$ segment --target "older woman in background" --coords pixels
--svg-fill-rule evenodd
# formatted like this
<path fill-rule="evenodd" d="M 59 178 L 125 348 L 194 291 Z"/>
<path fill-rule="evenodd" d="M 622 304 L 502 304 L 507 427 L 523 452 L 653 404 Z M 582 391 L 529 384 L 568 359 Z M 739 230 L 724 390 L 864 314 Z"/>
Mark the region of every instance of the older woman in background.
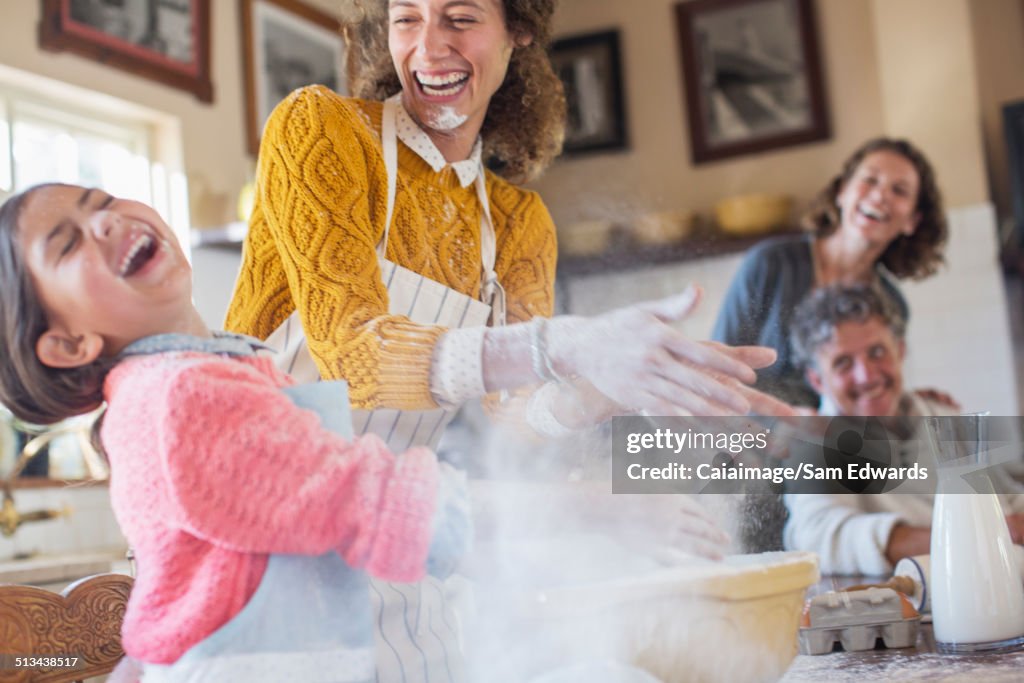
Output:
<path fill-rule="evenodd" d="M 748 252 L 727 293 L 714 329 L 713 339 L 729 344 L 759 344 L 777 349 L 778 362 L 760 371 L 756 387 L 793 404 L 816 407 L 819 400 L 794 362 L 789 339 L 791 317 L 796 306 L 813 289 L 834 284 L 875 284 L 891 296 L 905 320 L 910 313 L 895 280 L 908 278 L 921 279 L 934 274 L 943 260 L 942 252 L 947 238 L 947 226 L 940 194 L 931 165 L 918 149 L 904 139 L 878 138 L 866 142 L 847 159 L 841 171 L 819 195 L 802 221 L 808 235 L 780 237 L 762 242 Z"/>
<path fill-rule="evenodd" d="M 751 366 L 769 364 L 773 356 L 763 350 L 734 350 L 690 341 L 669 326 L 695 304 L 693 293 L 588 319 L 564 317 L 551 319 L 557 246 L 551 217 L 539 196 L 511 183 L 535 177 L 560 151 L 565 103 L 545 53 L 553 0 L 484 0 L 455 4 L 432 0 L 348 3 L 348 35 L 358 73 L 353 90 L 369 99 L 344 98 L 318 86 L 296 91 L 275 109 L 264 132 L 259 161 L 256 203 L 226 327 L 265 339 L 291 316 L 301 325 L 320 376 L 348 380 L 353 408 L 427 412 L 500 390 L 548 382 L 527 409 L 531 424 L 544 433 L 590 424 L 615 412 L 618 404 L 659 413 L 745 413 L 758 398 L 738 385 L 754 378 Z M 421 417 L 397 420 L 407 440 L 436 442 L 444 424 Z M 356 416 L 357 426 L 391 432 L 393 419 Z M 500 326 L 533 319 L 535 324 Z"/>

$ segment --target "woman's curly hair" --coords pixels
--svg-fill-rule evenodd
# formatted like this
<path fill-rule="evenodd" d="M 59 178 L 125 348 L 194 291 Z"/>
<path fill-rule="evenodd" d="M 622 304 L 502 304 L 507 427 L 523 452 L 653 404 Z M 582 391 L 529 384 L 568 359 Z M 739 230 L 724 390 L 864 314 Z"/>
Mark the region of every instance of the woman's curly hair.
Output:
<path fill-rule="evenodd" d="M 845 161 L 841 172 L 819 193 L 802 219 L 802 225 L 821 239 L 837 231 L 841 220 L 836 204 L 837 197 L 865 157 L 876 151 L 890 151 L 902 156 L 912 163 L 918 173 L 919 187 L 916 210 L 920 218 L 912 235 L 900 235 L 890 243 L 879 259 L 882 264 L 898 278 L 922 279 L 935 273 L 944 260 L 942 253 L 948 236 L 948 229 L 941 196 L 932 167 L 924 155 L 907 140 L 882 137 L 867 141 Z"/>
<path fill-rule="evenodd" d="M 529 36 L 531 40 L 528 45 L 514 47 L 505 80 L 492 97 L 481 132 L 484 157 L 489 167 L 510 181 L 520 183 L 537 178 L 560 153 L 564 137 L 566 104 L 562 84 L 552 69 L 547 52 L 555 0 L 502 0 L 506 28 L 513 37 Z M 401 86 L 388 49 L 388 9 L 386 0 L 342 0 L 342 20 L 347 46 L 348 75 L 353 94 L 360 98 L 382 100 L 400 91 Z"/>
<path fill-rule="evenodd" d="M 18 223 L 25 205 L 37 190 L 56 185 L 51 183 L 33 187 L 11 197 L 0 207 L 0 336 L 0 402 L 21 420 L 35 424 L 49 424 L 97 409 L 103 402 L 102 390 L 104 379 L 112 364 L 100 359 L 86 366 L 72 368 L 55 368 L 44 365 L 36 355 L 36 343 L 49 326 L 46 314 L 25 263 L 18 239 Z"/>

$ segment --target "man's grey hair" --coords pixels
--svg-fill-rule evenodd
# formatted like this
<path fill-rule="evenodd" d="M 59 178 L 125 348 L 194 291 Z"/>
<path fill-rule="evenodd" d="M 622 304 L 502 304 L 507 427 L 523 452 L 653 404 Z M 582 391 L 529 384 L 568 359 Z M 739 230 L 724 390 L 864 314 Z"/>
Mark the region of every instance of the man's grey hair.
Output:
<path fill-rule="evenodd" d="M 877 316 L 892 332 L 897 339 L 902 340 L 905 334 L 906 322 L 890 295 L 876 286 L 860 285 L 833 285 L 813 290 L 798 306 L 792 318 L 790 334 L 794 360 L 801 368 L 814 367 L 815 356 L 820 347 L 832 339 L 836 328 L 844 322 L 865 322 Z"/>

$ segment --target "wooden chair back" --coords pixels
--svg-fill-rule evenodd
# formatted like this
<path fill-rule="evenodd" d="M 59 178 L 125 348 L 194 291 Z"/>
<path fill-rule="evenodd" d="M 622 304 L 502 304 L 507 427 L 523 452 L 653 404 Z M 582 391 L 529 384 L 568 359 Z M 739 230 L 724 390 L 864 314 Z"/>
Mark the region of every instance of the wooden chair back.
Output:
<path fill-rule="evenodd" d="M 87 577 L 72 584 L 59 594 L 37 587 L 0 583 L 0 656 L 5 659 L 0 665 L 0 683 L 70 683 L 111 672 L 124 655 L 121 643 L 121 628 L 133 579 L 126 575 L 109 573 Z M 16 667 L 12 655 L 64 659 L 58 667 L 43 666 Z M 66 665 L 69 657 L 79 659 L 73 666 Z"/>

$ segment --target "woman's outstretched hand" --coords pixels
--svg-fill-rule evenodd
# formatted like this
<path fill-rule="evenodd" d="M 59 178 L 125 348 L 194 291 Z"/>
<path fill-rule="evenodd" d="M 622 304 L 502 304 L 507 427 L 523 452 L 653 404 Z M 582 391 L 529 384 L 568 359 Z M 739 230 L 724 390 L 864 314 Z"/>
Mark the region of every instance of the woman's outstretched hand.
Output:
<path fill-rule="evenodd" d="M 738 381 L 737 379 L 716 375 L 738 391 L 747 399 L 750 406 L 750 412 L 759 415 L 787 417 L 806 414 L 799 409 L 771 396 Z M 776 353 L 772 348 L 757 346 L 729 346 L 720 342 L 708 341 L 703 341 L 702 344 L 709 346 L 746 364 L 755 370 L 771 365 L 776 359 Z"/>
<path fill-rule="evenodd" d="M 687 317 L 695 308 L 701 296 L 701 288 L 690 286 L 682 294 L 621 308 L 593 318 L 562 316 L 551 319 L 547 333 L 548 352 L 557 371 L 565 375 L 578 375 L 621 406 L 655 415 L 744 415 L 752 411 L 768 414 L 790 414 L 790 407 L 747 386 L 756 380 L 755 369 L 770 365 L 776 358 L 775 351 L 764 347 L 730 347 L 720 344 L 692 340 L 672 325 Z"/>

